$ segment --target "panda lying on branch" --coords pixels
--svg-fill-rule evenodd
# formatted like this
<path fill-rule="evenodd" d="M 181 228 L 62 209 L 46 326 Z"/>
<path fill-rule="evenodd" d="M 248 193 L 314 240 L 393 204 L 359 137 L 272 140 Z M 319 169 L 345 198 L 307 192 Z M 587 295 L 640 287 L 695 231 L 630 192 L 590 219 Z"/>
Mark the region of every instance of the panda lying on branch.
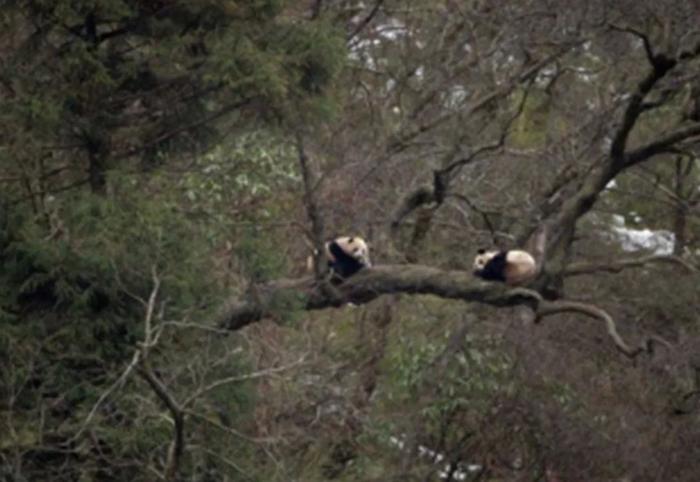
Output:
<path fill-rule="evenodd" d="M 508 250 L 504 251 L 479 249 L 474 260 L 474 275 L 488 281 L 496 281 L 503 282 L 512 286 L 525 284 L 534 279 L 537 275 L 537 270 L 536 263 L 532 255 L 525 251 L 521 250 Z"/>

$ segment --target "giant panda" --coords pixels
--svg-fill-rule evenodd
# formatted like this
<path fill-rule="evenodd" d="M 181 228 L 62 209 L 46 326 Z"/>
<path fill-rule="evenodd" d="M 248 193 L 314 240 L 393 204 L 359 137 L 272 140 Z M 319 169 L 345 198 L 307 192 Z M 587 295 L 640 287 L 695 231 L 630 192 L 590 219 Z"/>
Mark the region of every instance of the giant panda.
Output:
<path fill-rule="evenodd" d="M 500 281 L 512 286 L 525 284 L 535 278 L 537 274 L 536 263 L 532 255 L 525 251 L 521 250 L 491 250 L 479 249 L 475 258 L 473 266 L 474 270 L 474 275 L 485 280 L 492 281 Z"/>
<path fill-rule="evenodd" d="M 353 275 L 363 268 L 367 268 L 372 266 L 370 259 L 368 246 L 363 238 L 356 236 L 346 236 L 335 238 L 325 243 L 324 247 L 326 256 L 328 260 L 328 266 L 334 278 L 345 279 Z M 313 271 L 313 256 L 307 262 L 307 268 Z"/>

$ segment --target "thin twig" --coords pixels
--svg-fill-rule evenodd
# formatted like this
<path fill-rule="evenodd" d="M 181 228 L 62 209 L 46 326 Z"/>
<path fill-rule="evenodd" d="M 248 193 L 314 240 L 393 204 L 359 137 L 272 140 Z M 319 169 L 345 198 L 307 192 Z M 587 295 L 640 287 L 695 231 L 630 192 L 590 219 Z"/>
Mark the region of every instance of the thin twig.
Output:
<path fill-rule="evenodd" d="M 696 271 L 695 267 L 680 257 L 673 255 L 651 255 L 638 258 L 633 258 L 612 262 L 588 262 L 572 263 L 563 270 L 563 275 L 568 277 L 601 272 L 606 272 L 617 273 L 627 268 L 644 266 L 650 263 L 669 263 L 678 264 L 690 272 Z"/>
<path fill-rule="evenodd" d="M 647 343 L 637 347 L 632 347 L 625 342 L 618 332 L 616 324 L 612 317 L 604 310 L 593 305 L 580 302 L 570 301 L 559 301 L 555 302 L 544 302 L 539 305 L 536 311 L 536 322 L 545 317 L 560 313 L 569 312 L 574 312 L 581 313 L 594 318 L 599 319 L 605 322 L 608 334 L 613 341 L 617 349 L 628 357 L 633 358 L 643 351 L 647 350 Z"/>
<path fill-rule="evenodd" d="M 304 355 L 294 362 L 283 366 L 269 368 L 245 374 L 228 377 L 217 380 L 206 386 L 202 387 L 185 400 L 182 404 L 182 407 L 187 407 L 204 394 L 226 384 L 251 380 L 279 373 L 290 369 L 301 364 L 305 361 L 306 355 Z"/>

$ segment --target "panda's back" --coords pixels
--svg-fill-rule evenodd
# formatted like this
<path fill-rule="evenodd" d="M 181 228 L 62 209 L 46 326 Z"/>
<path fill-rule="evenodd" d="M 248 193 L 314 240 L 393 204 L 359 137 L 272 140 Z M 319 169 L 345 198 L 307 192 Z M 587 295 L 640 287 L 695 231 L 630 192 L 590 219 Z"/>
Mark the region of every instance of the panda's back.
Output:
<path fill-rule="evenodd" d="M 506 257 L 506 282 L 510 285 L 517 285 L 525 283 L 533 279 L 537 273 L 535 260 L 528 252 L 521 250 L 508 250 Z"/>

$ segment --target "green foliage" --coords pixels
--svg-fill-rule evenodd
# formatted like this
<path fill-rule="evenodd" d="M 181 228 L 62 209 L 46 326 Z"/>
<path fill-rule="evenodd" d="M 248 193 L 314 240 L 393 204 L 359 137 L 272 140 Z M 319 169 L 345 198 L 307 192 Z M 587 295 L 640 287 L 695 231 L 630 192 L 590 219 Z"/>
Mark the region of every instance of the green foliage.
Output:
<path fill-rule="evenodd" d="M 435 365 L 445 351 L 446 344 L 427 341 L 404 340 L 392 363 L 395 373 L 392 379 L 396 380 L 396 390 L 392 398 L 399 400 L 419 399 L 424 391 L 431 388 L 436 390 L 432 399 L 422 410 L 422 416 L 435 419 L 451 411 L 461 409 L 477 410 L 488 405 L 494 396 L 509 391 L 509 382 L 511 363 L 498 349 L 498 344 L 489 339 L 467 336 L 461 349 L 451 356 L 438 387 L 434 387 L 435 380 L 431 375 L 435 369 Z"/>
<path fill-rule="evenodd" d="M 271 132 L 259 130 L 240 135 L 196 158 L 192 169 L 176 179 L 176 186 L 184 202 L 205 213 L 212 223 L 219 227 L 218 232 L 225 233 L 233 229 L 233 224 L 244 219 L 252 219 L 254 223 L 272 217 L 282 200 L 285 192 L 298 189 L 301 179 L 298 170 L 297 158 L 292 146 L 289 142 Z M 231 207 L 239 204 L 252 205 L 246 212 L 245 216 L 238 216 L 230 212 Z"/>
<path fill-rule="evenodd" d="M 544 92 L 532 88 L 528 90 L 527 94 L 523 91 L 518 91 L 510 97 L 514 109 L 518 107 L 523 101 L 523 96 L 527 95 L 522 108 L 522 112 L 515 123 L 514 128 L 510 137 L 513 143 L 519 147 L 524 148 L 531 148 L 543 145 L 547 142 L 548 125 L 551 121 L 550 116 L 552 115 L 549 95 Z"/>
<path fill-rule="evenodd" d="M 284 252 L 279 249 L 276 240 L 270 238 L 266 232 L 255 227 L 248 227 L 242 231 L 242 235 L 238 240 L 236 248 L 236 253 L 241 262 L 242 268 L 246 277 L 256 282 L 272 279 L 281 275 L 285 271 L 286 267 L 287 259 Z"/>
<path fill-rule="evenodd" d="M 75 310 L 83 315 L 99 312 L 109 304 L 136 314 L 143 309 L 138 306 L 137 299 L 145 300 L 152 289 L 154 275 L 161 278 L 164 296 L 172 299 L 168 309 L 177 311 L 202 303 L 198 299 L 212 287 L 195 285 L 192 280 L 207 280 L 203 275 L 207 270 L 206 244 L 194 238 L 191 224 L 174 210 L 174 206 L 160 200 L 154 201 L 144 196 L 117 201 L 77 195 L 56 204 L 55 216 L 61 222 L 55 241 L 47 242 L 46 226 L 29 217 L 17 228 L 17 235 L 5 253 L 4 280 L 17 286 L 18 296 L 16 302 L 21 304 L 23 297 L 43 296 L 51 309 Z"/>
<path fill-rule="evenodd" d="M 262 0 L 157 4 L 127 1 L 59 2 L 16 3 L 4 13 L 3 20 L 10 30 L 6 51 L 11 52 L 0 69 L 4 87 L 13 94 L 3 98 L 2 125 L 14 127 L 0 131 L 12 146 L 12 155 L 1 162 L 8 172 L 25 174 L 28 167 L 43 171 L 71 166 L 76 174 L 84 171 L 83 164 L 88 157 L 103 170 L 130 166 L 138 159 L 140 168 L 147 170 L 184 155 L 205 151 L 233 128 L 249 129 L 259 119 L 295 126 L 326 117 L 335 110 L 333 85 L 346 57 L 343 31 L 329 22 L 296 22 L 281 14 L 284 1 Z M 51 145 L 51 154 L 46 156 L 46 147 Z"/>
<path fill-rule="evenodd" d="M 270 302 L 269 307 L 271 314 L 282 323 L 292 323 L 300 319 L 303 315 L 303 309 L 306 303 L 306 296 L 303 292 L 289 291 L 276 293 Z"/>
<path fill-rule="evenodd" d="M 145 303 L 153 291 L 156 276 L 160 283 L 153 326 L 162 328 L 165 320 L 192 319 L 203 323 L 222 297 L 212 272 L 211 239 L 218 238 L 210 224 L 192 221 L 179 207 L 182 199 L 178 190 L 156 195 L 144 189 L 146 183 L 131 184 L 131 176 L 115 176 L 114 185 L 119 196 L 103 198 L 84 193 L 50 199 L 45 206 L 49 214 L 37 217 L 26 212 L 9 220 L 2 239 L 0 257 L 4 269 L 0 273 L 0 303 L 4 314 L 0 319 L 0 394 L 20 393 L 13 401 L 12 423 L 22 423 L 25 417 L 42 420 L 42 429 L 58 433 L 67 438 L 75 434 L 105 391 L 121 375 L 143 338 Z M 134 382 L 136 369 L 125 387 L 120 385 L 99 407 L 92 421 L 86 446 L 96 443 L 115 457 L 138 461 L 172 440 L 172 424 L 161 413 L 160 403 L 146 384 Z M 242 361 L 225 358 L 231 340 L 217 336 L 203 337 L 201 330 L 189 335 L 168 327 L 150 357 L 160 376 L 167 380 L 187 366 L 197 375 L 195 379 L 167 383 L 177 399 L 183 400 L 202 384 L 250 370 Z M 223 417 L 238 424 L 246 422 L 253 407 L 253 382 L 224 384 L 202 395 L 195 406 L 202 412 L 213 411 L 212 420 Z M 206 423 L 189 422 L 188 429 L 204 433 L 239 454 L 250 450 Z M 47 476 L 60 469 L 29 456 L 25 461 L 26 473 Z M 26 431 L 18 432 L 24 442 L 40 444 L 40 434 Z M 182 470 L 194 470 L 200 462 L 186 455 Z M 71 465 L 71 470 L 90 470 L 90 457 L 84 463 Z M 205 339 L 209 349 L 200 349 Z M 221 474 L 231 469 L 220 466 Z"/>

